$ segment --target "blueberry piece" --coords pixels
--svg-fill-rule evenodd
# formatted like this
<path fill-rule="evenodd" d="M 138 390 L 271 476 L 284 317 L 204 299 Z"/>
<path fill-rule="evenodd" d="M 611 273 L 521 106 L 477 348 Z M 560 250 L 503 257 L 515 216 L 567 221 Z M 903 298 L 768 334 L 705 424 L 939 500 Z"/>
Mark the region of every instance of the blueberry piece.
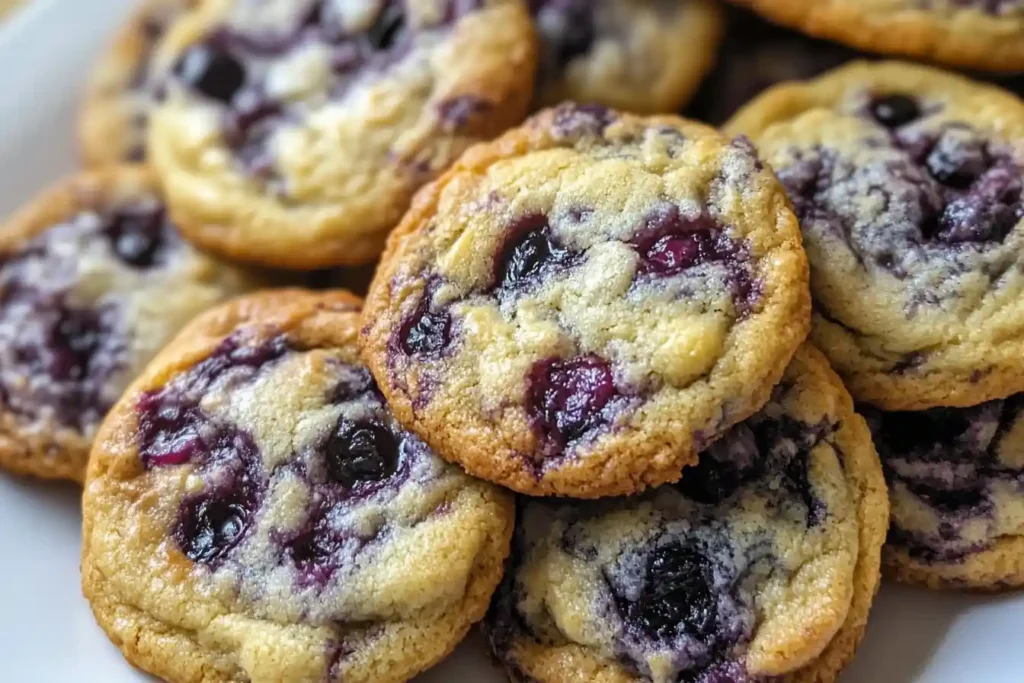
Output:
<path fill-rule="evenodd" d="M 126 263 L 139 269 L 152 267 L 156 262 L 161 248 L 164 244 L 165 211 L 157 207 L 144 206 L 123 209 L 112 216 L 107 230 L 114 252 Z"/>
<path fill-rule="evenodd" d="M 695 548 L 676 543 L 659 547 L 648 557 L 644 586 L 636 601 L 626 604 L 626 618 L 649 636 L 661 640 L 669 640 L 683 633 L 707 643 L 715 637 L 717 603 L 712 583 L 712 574 L 709 560 Z"/>
<path fill-rule="evenodd" d="M 920 117 L 921 113 L 918 103 L 911 97 L 899 94 L 893 94 L 874 99 L 870 106 L 872 116 L 880 123 L 888 128 L 897 128 L 907 124 Z"/>
<path fill-rule="evenodd" d="M 429 310 L 429 288 L 418 308 L 402 325 L 400 329 L 400 343 L 403 351 L 408 355 L 425 356 L 438 355 L 448 346 L 451 340 L 451 318 L 447 310 L 433 312 Z"/>
<path fill-rule="evenodd" d="M 210 98 L 226 104 L 230 102 L 245 83 L 246 75 L 244 66 L 232 56 L 209 45 L 198 44 L 191 47 L 183 54 L 174 67 L 174 72 L 185 84 Z"/>
<path fill-rule="evenodd" d="M 551 234 L 545 217 L 539 216 L 529 216 L 519 220 L 509 231 L 519 238 L 503 248 L 501 256 L 496 262 L 496 279 L 501 290 L 512 292 L 520 290 L 529 283 L 536 280 L 541 271 L 552 265 L 564 265 L 572 261 L 573 255 L 570 251 L 559 246 Z"/>
<path fill-rule="evenodd" d="M 618 394 L 609 364 L 595 354 L 569 359 L 550 359 L 537 361 L 528 376 L 527 412 L 533 428 L 544 438 L 559 446 L 564 446 L 584 436 L 590 431 L 606 423 L 607 419 L 602 411 Z"/>
<path fill-rule="evenodd" d="M 210 563 L 222 557 L 236 545 L 243 535 L 249 523 L 250 512 L 243 497 L 222 493 L 220 497 L 205 495 L 197 496 L 185 502 L 181 514 L 175 533 L 175 538 L 183 553 L 194 562 Z"/>
<path fill-rule="evenodd" d="M 354 422 L 344 419 L 340 419 L 324 448 L 325 462 L 329 478 L 347 488 L 351 488 L 361 482 L 381 481 L 392 475 L 396 470 L 398 462 L 398 443 L 394 435 L 385 427 L 368 421 Z"/>

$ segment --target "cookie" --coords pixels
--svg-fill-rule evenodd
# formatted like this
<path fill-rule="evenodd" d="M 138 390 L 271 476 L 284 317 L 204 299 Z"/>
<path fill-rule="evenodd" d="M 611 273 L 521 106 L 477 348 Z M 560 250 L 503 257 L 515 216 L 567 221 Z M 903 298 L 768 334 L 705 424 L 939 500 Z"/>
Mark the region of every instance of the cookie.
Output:
<path fill-rule="evenodd" d="M 167 73 L 162 102 L 154 109 L 149 139 L 153 161 L 166 188 L 172 213 L 190 239 L 215 253 L 270 266 L 304 269 L 368 263 L 378 258 L 389 230 L 398 222 L 414 191 L 450 164 L 473 141 L 489 138 L 521 120 L 531 97 L 536 59 L 534 34 L 527 9 L 520 0 L 376 0 L 340 4 L 329 0 L 246 2 L 242 0 L 212 0 L 181 19 L 157 52 L 157 69 Z"/>
<path fill-rule="evenodd" d="M 540 683 L 674 683 L 681 681 L 750 683 L 754 681 L 831 682 L 854 654 L 879 582 L 879 553 L 886 534 L 888 508 L 883 475 L 864 420 L 854 413 L 851 399 L 820 353 L 806 346 L 797 353 L 768 404 L 759 413 L 731 429 L 707 450 L 696 467 L 686 470 L 678 484 L 656 488 L 638 497 L 589 501 L 523 500 L 507 573 L 485 622 L 495 655 L 508 669 L 512 679 Z"/>
<path fill-rule="evenodd" d="M 834 40 L 865 51 L 940 62 L 952 66 L 998 71 L 1015 71 L 1024 69 L 1024 3 L 1020 0 L 828 0 L 732 0 L 737 4 L 751 8 L 772 21 L 801 30 L 816 37 Z"/>
<path fill-rule="evenodd" d="M 934 407 L 965 407 L 1024 391 L 1024 204 L 1021 199 L 1024 160 L 1024 103 L 1003 90 L 926 67 L 892 63 L 853 63 L 807 83 L 776 86 L 743 109 L 725 127 L 732 133 L 749 133 L 788 191 L 800 218 L 811 271 L 815 315 L 811 337 L 829 358 L 857 400 L 888 410 L 916 410 Z"/>
<path fill-rule="evenodd" d="M 883 567 L 897 580 L 940 588 L 995 590 L 1024 586 L 1024 394 L 1019 394 L 968 408 L 941 408 L 912 412 L 888 412 L 863 408 L 886 474 L 892 506 L 892 524 L 883 554 Z"/>
<path fill-rule="evenodd" d="M 706 444 L 760 407 L 807 331 L 809 312 L 806 265 L 796 221 L 777 182 L 745 140 L 728 141 L 710 128 L 674 117 L 643 118 L 595 107 L 569 104 L 544 112 L 490 144 L 475 147 L 435 183 L 422 191 L 390 241 L 367 298 L 365 340 L 366 360 L 400 420 L 446 458 L 461 464 L 472 474 L 528 494 L 585 497 L 631 493 L 675 478 Z"/>
<path fill-rule="evenodd" d="M 827 41 L 814 39 L 800 33 L 768 23 L 750 12 L 731 7 L 727 13 L 728 29 L 713 69 L 704 81 L 687 110 L 687 115 L 719 126 L 751 99 L 769 87 L 785 81 L 800 80 L 816 76 L 853 58 L 858 53 L 843 46 Z"/>
<path fill-rule="evenodd" d="M 319 681 L 384 683 L 405 681 L 447 655 L 484 613 L 502 572 L 513 525 L 514 505 L 510 494 L 471 477 L 433 455 L 424 443 L 398 426 L 357 355 L 359 299 L 340 291 L 271 290 L 232 302 L 197 318 L 157 357 L 111 412 L 96 441 L 84 495 L 83 588 L 99 623 L 130 662 L 170 683 Z"/>
<path fill-rule="evenodd" d="M 197 4 L 198 0 L 147 0 L 131 17 L 96 63 L 89 78 L 78 123 L 78 136 L 81 155 L 85 164 L 95 166 L 125 162 L 142 162 L 146 156 L 145 141 L 150 111 L 155 101 L 157 77 L 151 70 L 153 54 L 159 41 L 176 19 Z"/>
<path fill-rule="evenodd" d="M 535 100 L 540 107 L 566 101 L 598 104 L 641 113 L 677 112 L 691 96 L 711 66 L 722 31 L 721 8 L 712 0 L 529 0 L 540 42 L 540 62 Z"/>
<path fill-rule="evenodd" d="M 174 334 L 198 312 L 262 283 L 261 277 L 204 255 L 184 241 L 168 218 L 153 176 L 141 167 L 114 166 L 76 176 L 37 196 L 0 230 L 0 468 L 45 478 L 83 479 L 90 446 L 101 419 L 131 381 Z"/>

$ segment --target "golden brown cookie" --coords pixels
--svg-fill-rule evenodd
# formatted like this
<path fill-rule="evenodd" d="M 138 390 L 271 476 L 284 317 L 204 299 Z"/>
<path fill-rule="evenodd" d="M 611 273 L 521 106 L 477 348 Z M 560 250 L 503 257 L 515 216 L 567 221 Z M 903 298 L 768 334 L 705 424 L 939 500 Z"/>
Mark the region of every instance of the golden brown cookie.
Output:
<path fill-rule="evenodd" d="M 523 0 L 370 0 L 360 3 L 209 0 L 181 19 L 158 50 L 156 70 L 168 73 L 161 102 L 154 112 L 149 138 L 152 158 L 167 192 L 172 213 L 190 239 L 216 253 L 264 265 L 302 269 L 365 264 L 378 258 L 389 230 L 397 223 L 417 188 L 437 175 L 473 142 L 489 138 L 521 120 L 532 94 L 536 56 L 533 27 Z"/>
<path fill-rule="evenodd" d="M 146 156 L 145 143 L 150 110 L 154 105 L 160 78 L 152 69 L 152 59 L 158 43 L 173 22 L 196 4 L 199 0 L 146 0 L 132 15 L 94 66 L 87 85 L 78 124 L 78 135 L 81 154 L 86 165 L 100 165 L 143 161 Z"/>
<path fill-rule="evenodd" d="M 967 408 L 941 408 L 912 412 L 888 412 L 863 408 L 886 473 L 892 505 L 892 523 L 882 561 L 888 573 L 901 581 L 923 584 L 932 588 L 1002 590 L 1024 586 L 1024 393 Z"/>
<path fill-rule="evenodd" d="M 400 420 L 446 457 L 479 476 L 526 493 L 588 497 L 630 493 L 674 479 L 708 443 L 761 406 L 808 329 L 807 266 L 795 220 L 781 188 L 745 140 L 728 141 L 710 128 L 675 117 L 642 118 L 592 106 L 565 105 L 542 113 L 492 143 L 476 146 L 437 182 L 422 191 L 391 240 L 370 290 L 366 311 L 365 356 Z"/>
<path fill-rule="evenodd" d="M 814 36 L 838 41 L 865 51 L 937 61 L 953 66 L 1002 71 L 1024 70 L 1024 2 L 1020 0 L 732 0 L 738 4 L 750 7 L 772 21 L 802 30 Z"/>
<path fill-rule="evenodd" d="M 713 63 L 722 31 L 722 10 L 714 0 L 529 0 L 540 43 L 540 62 L 535 102 L 542 107 L 568 101 L 599 104 L 628 111 L 645 113 L 676 112 L 687 102 Z"/>
<path fill-rule="evenodd" d="M 732 134 L 749 134 L 786 187 L 799 215 L 809 261 L 815 312 L 811 336 L 846 382 L 855 399 L 888 410 L 916 410 L 934 407 L 965 407 L 1024 391 L 1024 123 L 1024 103 L 1008 92 L 935 69 L 903 63 L 856 62 L 808 82 L 777 86 L 748 104 L 725 127 Z"/>
<path fill-rule="evenodd" d="M 278 289 L 237 300 L 196 318 L 153 362 L 112 411 L 97 438 L 84 495 L 83 588 L 99 623 L 132 663 L 172 683 L 296 683 L 300 682 L 395 683 L 407 680 L 448 654 L 486 610 L 507 555 L 514 514 L 512 496 L 438 459 L 421 440 L 399 427 L 358 356 L 359 299 L 346 293 Z"/>
<path fill-rule="evenodd" d="M 671 683 L 682 681 L 749 683 L 768 680 L 796 683 L 830 683 L 851 658 L 861 637 L 879 581 L 879 556 L 889 519 L 885 483 L 865 422 L 853 412 L 852 400 L 819 351 L 805 346 L 795 357 L 768 404 L 759 413 L 736 426 L 711 446 L 677 484 L 660 487 L 637 497 L 586 502 L 523 499 L 508 572 L 485 623 L 496 655 L 514 679 L 547 683 Z"/>
<path fill-rule="evenodd" d="M 102 418 L 129 383 L 165 343 L 198 312 L 262 283 L 254 274 L 212 258 L 184 242 L 168 217 L 154 178 L 141 167 L 113 166 L 71 178 L 36 196 L 0 230 L 0 467 L 24 474 L 81 481 L 93 437 Z"/>

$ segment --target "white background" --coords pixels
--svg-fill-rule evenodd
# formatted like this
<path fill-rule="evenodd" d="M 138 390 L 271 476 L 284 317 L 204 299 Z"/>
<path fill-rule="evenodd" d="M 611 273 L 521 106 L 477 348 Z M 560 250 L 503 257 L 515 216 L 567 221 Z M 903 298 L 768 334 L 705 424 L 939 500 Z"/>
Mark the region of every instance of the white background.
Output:
<path fill-rule="evenodd" d="M 9 683 L 127 683 L 148 680 L 131 669 L 95 624 L 80 592 L 78 572 L 79 528 L 78 491 L 72 486 L 33 483 L 0 474 L 0 682 Z M 128 0 L 34 0 L 0 31 L 0 191 L 0 215 L 6 215 L 37 190 L 75 167 L 73 124 L 81 83 L 87 68 L 132 3 Z M 936 594 L 886 585 L 878 597 L 864 645 L 842 681 L 846 683 L 1024 683 L 1024 595 L 991 597 Z M 505 679 L 489 664 L 481 640 L 474 636 L 451 658 L 416 683 L 499 683 Z"/>

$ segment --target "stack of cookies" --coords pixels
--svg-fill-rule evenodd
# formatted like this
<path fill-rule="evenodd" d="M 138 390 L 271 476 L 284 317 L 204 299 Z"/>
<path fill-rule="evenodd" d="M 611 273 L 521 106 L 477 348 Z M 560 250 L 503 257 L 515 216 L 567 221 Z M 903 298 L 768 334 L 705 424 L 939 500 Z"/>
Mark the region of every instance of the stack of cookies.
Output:
<path fill-rule="evenodd" d="M 1024 19 L 1003 11 L 921 6 L 877 17 L 869 0 L 747 2 L 770 18 L 818 37 L 806 37 L 704 0 L 149 0 L 100 61 L 88 88 L 79 130 L 86 170 L 35 199 L 0 232 L 0 466 L 19 473 L 84 483 L 83 588 L 99 624 L 133 664 L 170 682 L 406 681 L 440 661 L 482 620 L 493 654 L 513 680 L 545 683 L 832 682 L 855 654 L 882 572 L 931 587 L 998 589 L 1024 584 L 1024 103 L 1010 92 L 927 66 L 856 61 L 806 83 L 772 85 L 837 65 L 874 46 L 863 34 L 906 27 L 909 39 L 880 49 L 977 68 L 1022 68 L 1018 42 L 993 39 L 990 51 L 957 36 L 960 25 L 1024 34 Z M 364 300 L 342 288 L 371 275 Z M 670 113 L 687 107 L 724 131 Z"/>

